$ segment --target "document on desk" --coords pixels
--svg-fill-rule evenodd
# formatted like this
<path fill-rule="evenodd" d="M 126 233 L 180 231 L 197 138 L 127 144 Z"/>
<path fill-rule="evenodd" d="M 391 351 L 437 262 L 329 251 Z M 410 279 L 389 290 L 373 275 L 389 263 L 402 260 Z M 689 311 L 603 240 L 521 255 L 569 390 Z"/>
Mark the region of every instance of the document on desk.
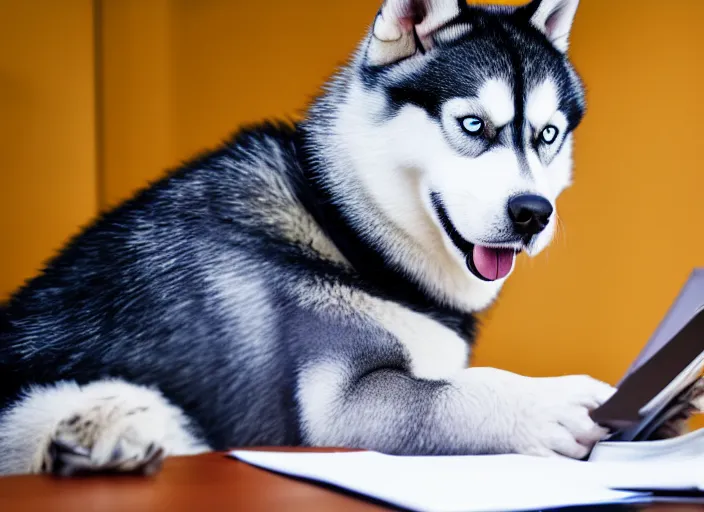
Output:
<path fill-rule="evenodd" d="M 231 456 L 249 464 L 280 473 L 328 484 L 410 510 L 444 512 L 473 512 L 544 510 L 568 506 L 639 502 L 649 502 L 651 497 L 650 493 L 616 490 L 606 484 L 611 480 L 629 484 L 638 483 L 638 478 L 625 478 L 619 474 L 623 469 L 608 463 L 593 463 L 512 455 L 452 457 L 399 457 L 370 452 L 312 453 L 294 453 L 243 451 L 233 451 Z M 681 485 L 671 475 L 666 484 L 669 489 Z M 646 471 L 640 471 L 644 477 L 652 479 Z M 600 470 L 594 472 L 591 468 L 598 465 Z M 667 473 L 660 467 L 656 473 Z M 687 482 L 686 487 L 692 487 L 692 482 Z"/>

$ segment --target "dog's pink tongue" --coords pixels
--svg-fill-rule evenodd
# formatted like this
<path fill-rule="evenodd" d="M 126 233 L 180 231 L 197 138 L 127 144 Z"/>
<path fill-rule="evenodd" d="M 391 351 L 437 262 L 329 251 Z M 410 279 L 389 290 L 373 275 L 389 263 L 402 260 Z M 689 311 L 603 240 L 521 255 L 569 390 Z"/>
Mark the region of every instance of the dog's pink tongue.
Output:
<path fill-rule="evenodd" d="M 479 246 L 475 244 L 472 256 L 474 265 L 477 271 L 487 280 L 495 280 L 503 278 L 507 276 L 512 268 L 515 255 L 515 251 L 511 249 L 498 249 Z"/>

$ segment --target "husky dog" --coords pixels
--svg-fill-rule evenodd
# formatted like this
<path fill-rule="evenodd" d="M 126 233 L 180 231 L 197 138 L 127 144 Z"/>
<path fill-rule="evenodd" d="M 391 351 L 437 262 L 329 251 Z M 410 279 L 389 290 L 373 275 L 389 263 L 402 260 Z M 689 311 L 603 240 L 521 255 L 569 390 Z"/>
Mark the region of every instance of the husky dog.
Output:
<path fill-rule="evenodd" d="M 336 75 L 299 125 L 265 124 L 240 131 L 231 141 L 174 171 L 89 225 L 0 309 L 0 474 L 47 472 L 64 475 L 94 471 L 155 471 L 163 457 L 258 445 L 355 447 L 397 454 L 517 453 L 582 458 L 607 432 L 591 420 L 588 412 L 609 398 L 614 388 L 587 376 L 531 378 L 492 368 L 467 368 L 479 311 L 490 305 L 513 268 L 517 253 L 537 254 L 550 243 L 556 224 L 555 200 L 571 181 L 573 134 L 585 110 L 583 87 L 566 54 L 570 29 L 579 0 L 537 0 L 520 7 L 467 6 L 463 0 L 386 0 L 349 64 Z"/>

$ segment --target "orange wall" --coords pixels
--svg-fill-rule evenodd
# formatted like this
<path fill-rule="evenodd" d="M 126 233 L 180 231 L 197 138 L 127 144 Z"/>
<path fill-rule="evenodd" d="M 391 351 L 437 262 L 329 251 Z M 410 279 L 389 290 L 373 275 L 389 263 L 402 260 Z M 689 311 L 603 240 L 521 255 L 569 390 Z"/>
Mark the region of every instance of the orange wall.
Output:
<path fill-rule="evenodd" d="M 171 59 L 180 59 L 172 54 L 169 36 L 171 2 L 167 0 L 101 0 L 99 15 L 99 32 L 95 37 L 101 42 L 98 55 L 101 101 L 101 129 L 100 136 L 102 180 L 99 199 L 102 207 L 113 205 L 130 194 L 134 188 L 143 186 L 146 180 L 159 175 L 172 161 L 170 131 L 172 116 L 176 115 L 170 101 L 173 83 L 170 77 Z"/>
<path fill-rule="evenodd" d="M 532 376 L 579 372 L 615 382 L 650 335 L 693 267 L 704 264 L 704 238 L 697 231 L 704 218 L 704 170 L 700 153 L 699 120 L 704 118 L 701 96 L 704 4 L 699 0 L 682 0 L 675 9 L 657 0 L 583 0 L 578 13 L 572 39 L 572 56 L 588 87 L 589 113 L 577 133 L 575 186 L 560 199 L 561 232 L 553 246 L 536 260 L 522 260 L 498 304 L 488 316 L 475 363 L 500 366 Z M 271 116 L 296 116 L 336 65 L 345 59 L 372 20 L 380 0 L 360 0 L 351 4 L 326 0 L 247 2 L 232 0 L 102 0 L 99 37 L 101 206 L 111 205 L 183 159 L 222 140 L 240 124 Z M 12 45 L 0 44 L 0 65 L 26 77 L 12 89 L 19 96 L 41 89 L 45 103 L 14 110 L 11 118 L 24 124 L 17 134 L 7 121 L 0 159 L 14 153 L 13 160 L 2 163 L 2 234 L 9 239 L 2 253 L 3 279 L 0 290 L 5 291 L 35 267 L 65 235 L 67 225 L 77 225 L 93 207 L 91 172 L 90 41 L 86 34 L 88 2 L 65 2 L 51 16 L 74 29 L 47 27 L 58 39 L 45 46 L 38 41 L 20 41 L 21 35 L 0 31 L 0 38 L 12 38 Z M 22 0 L 0 0 L 0 5 L 15 12 L 30 10 Z M 25 33 L 39 33 L 41 19 L 22 20 Z M 47 143 L 36 132 L 49 121 L 55 132 Z"/>
<path fill-rule="evenodd" d="M 25 279 L 34 274 L 45 260 L 82 224 L 95 214 L 97 207 L 95 191 L 97 179 L 96 174 L 92 4 L 90 0 L 0 0 L 0 300 Z"/>
<path fill-rule="evenodd" d="M 374 16 L 380 0 L 360 0 L 352 4 L 327 0 L 248 2 L 232 0 L 153 0 L 102 0 L 102 60 L 104 92 L 103 162 L 105 179 L 104 204 L 111 205 L 180 161 L 217 144 L 243 123 L 249 123 L 273 116 L 297 116 L 323 82 L 354 48 Z"/>

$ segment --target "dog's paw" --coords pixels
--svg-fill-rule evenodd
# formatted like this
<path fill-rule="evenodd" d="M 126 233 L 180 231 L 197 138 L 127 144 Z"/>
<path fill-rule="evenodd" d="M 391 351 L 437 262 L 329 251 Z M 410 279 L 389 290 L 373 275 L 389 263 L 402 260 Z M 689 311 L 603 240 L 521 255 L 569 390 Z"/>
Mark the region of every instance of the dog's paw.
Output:
<path fill-rule="evenodd" d="M 689 429 L 689 421 L 696 410 L 692 408 L 688 408 L 669 419 L 653 432 L 647 440 L 662 440 L 677 437 L 687 433 Z"/>
<path fill-rule="evenodd" d="M 704 378 L 700 378 L 676 400 L 680 403 L 671 408 L 674 412 L 649 438 L 649 440 L 656 440 L 672 438 L 682 435 L 688 432 L 690 419 L 696 414 L 704 412 Z"/>
<path fill-rule="evenodd" d="M 165 453 L 162 443 L 165 435 L 163 420 L 148 407 L 130 404 L 115 397 L 109 397 L 101 400 L 99 404 L 72 414 L 59 423 L 40 457 L 41 467 L 35 468 L 35 472 L 50 473 L 62 476 L 68 476 L 96 472 L 137 472 L 145 474 L 152 474 L 159 470 Z"/>
<path fill-rule="evenodd" d="M 608 431 L 594 422 L 588 414 L 611 397 L 616 390 L 607 384 L 586 376 L 566 376 L 550 378 L 534 378 L 522 377 L 515 383 L 516 387 L 511 393 L 515 394 L 514 428 L 511 434 L 514 450 L 518 453 L 543 456 L 561 455 L 577 459 L 581 459 L 588 455 L 595 444 L 607 435 Z"/>
<path fill-rule="evenodd" d="M 82 385 L 72 382 L 60 382 L 47 386 L 36 386 L 27 390 L 22 397 L 0 416 L 0 474 L 52 473 L 66 476 L 81 473 L 104 472 L 134 472 L 151 473 L 158 470 L 164 457 L 175 455 L 190 455 L 209 451 L 209 447 L 197 436 L 192 423 L 182 410 L 168 401 L 158 390 L 115 379 L 107 379 Z"/>

